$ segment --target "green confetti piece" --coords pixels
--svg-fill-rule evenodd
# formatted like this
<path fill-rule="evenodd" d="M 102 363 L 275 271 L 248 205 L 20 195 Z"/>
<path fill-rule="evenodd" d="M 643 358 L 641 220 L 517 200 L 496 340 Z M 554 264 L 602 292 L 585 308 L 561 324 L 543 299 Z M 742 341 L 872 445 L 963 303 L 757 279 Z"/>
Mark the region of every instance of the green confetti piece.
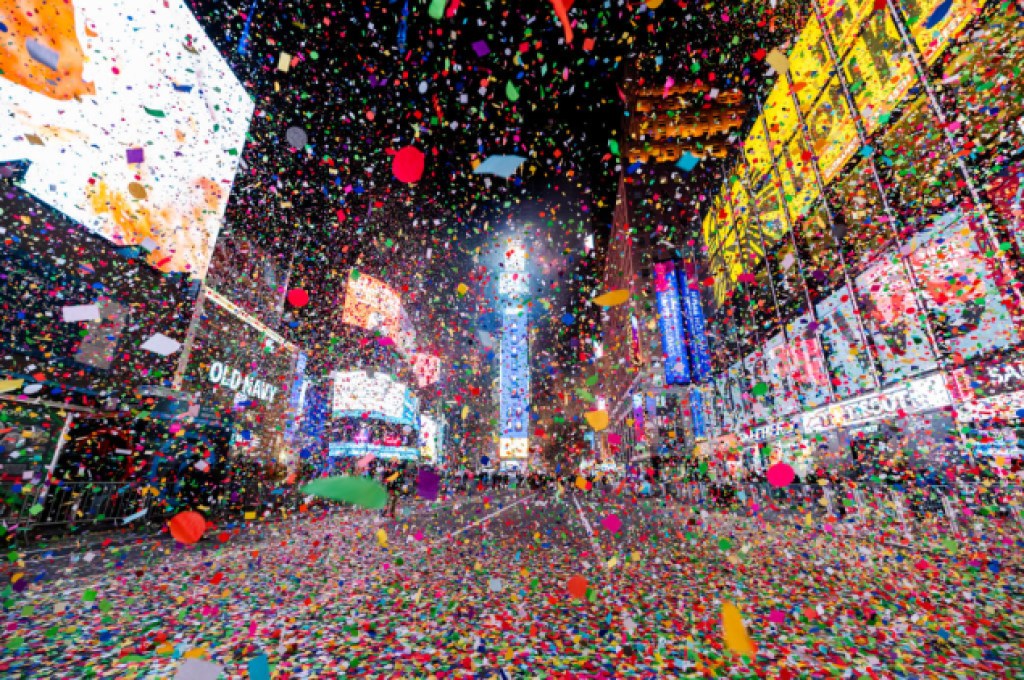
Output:
<path fill-rule="evenodd" d="M 151 109 L 147 107 L 143 107 L 147 114 L 154 117 L 161 118 L 167 117 L 163 110 L 157 109 Z"/>

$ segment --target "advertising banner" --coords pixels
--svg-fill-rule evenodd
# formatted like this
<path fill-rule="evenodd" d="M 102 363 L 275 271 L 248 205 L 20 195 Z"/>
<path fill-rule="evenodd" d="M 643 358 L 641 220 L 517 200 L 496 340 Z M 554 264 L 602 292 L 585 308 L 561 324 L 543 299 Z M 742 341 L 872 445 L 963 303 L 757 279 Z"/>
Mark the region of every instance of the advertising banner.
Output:
<path fill-rule="evenodd" d="M 693 379 L 698 382 L 703 382 L 707 380 L 711 372 L 710 352 L 706 332 L 704 313 L 699 288 L 696 283 L 695 265 L 690 261 L 683 271 L 679 271 L 679 287 L 684 300 L 686 315 L 686 322 L 689 344 L 689 349 L 693 364 L 692 369 Z"/>
<path fill-rule="evenodd" d="M 889 380 L 897 380 L 937 368 L 936 359 L 931 349 L 921 318 L 922 311 L 918 308 L 900 260 L 892 254 L 884 256 L 856 278 L 855 283 L 866 331 L 870 334 L 885 376 Z"/>
<path fill-rule="evenodd" d="M 438 464 L 440 453 L 441 448 L 440 444 L 442 435 L 439 422 L 429 413 L 420 413 L 420 431 L 419 435 L 420 453 L 420 460 L 429 464 Z"/>
<path fill-rule="evenodd" d="M 848 287 L 844 286 L 816 306 L 819 323 L 819 332 L 833 379 L 835 394 L 842 399 L 859 394 L 873 387 L 873 381 L 871 375 L 869 349 L 863 346 L 862 338 L 856 325 L 855 311 Z"/>
<path fill-rule="evenodd" d="M 379 459 L 413 461 L 419 459 L 420 450 L 414 447 L 392 446 L 379 444 L 348 442 L 333 442 L 328 445 L 328 454 L 333 457 L 354 457 L 361 458 L 368 455 L 372 455 Z"/>
<path fill-rule="evenodd" d="M 405 384 L 384 373 L 361 370 L 336 372 L 334 376 L 334 391 L 332 407 L 333 417 L 361 418 L 366 417 L 418 428 L 419 401 Z"/>
<path fill-rule="evenodd" d="M 295 376 L 295 366 L 298 350 L 283 338 L 240 312 L 233 304 L 214 291 L 207 289 L 189 360 L 183 375 L 182 392 L 198 393 L 203 416 L 219 421 L 233 428 L 232 445 L 235 451 L 263 455 L 282 453 L 289 412 L 289 397 Z"/>
<path fill-rule="evenodd" d="M 923 378 L 906 382 L 879 392 L 841 402 L 804 413 L 802 417 L 803 430 L 807 434 L 889 418 L 938 409 L 952 405 L 951 398 L 942 375 L 934 374 Z"/>
<path fill-rule="evenodd" d="M 285 441 L 290 444 L 294 441 L 298 430 L 298 426 L 303 410 L 307 384 L 305 373 L 307 362 L 307 357 L 305 353 L 299 351 L 295 365 L 295 376 L 289 396 L 288 406 L 290 411 L 285 431 Z"/>
<path fill-rule="evenodd" d="M 528 325 L 526 313 L 518 310 L 506 310 L 503 314 L 500 373 L 500 425 L 502 438 L 528 439 L 530 391 Z"/>
<path fill-rule="evenodd" d="M 142 246 L 151 264 L 164 272 L 184 272 L 201 280 L 205 275 L 234 180 L 255 105 L 183 0 L 80 0 L 51 3 L 29 0 L 5 9 L 0 50 L 0 108 L 7 113 L 0 128 L 0 162 L 25 159 L 31 162 L 21 187 L 94 232 L 118 245 Z"/>
<path fill-rule="evenodd" d="M 703 394 L 701 389 L 696 387 L 690 390 L 690 404 L 691 420 L 695 439 L 706 439 L 708 435 L 707 428 L 707 421 Z"/>
<path fill-rule="evenodd" d="M 661 337 L 665 371 L 665 382 L 669 385 L 677 385 L 688 384 L 692 378 L 683 333 L 683 324 L 676 272 L 672 261 L 654 263 L 656 300 L 658 311 L 658 323 Z"/>
<path fill-rule="evenodd" d="M 946 350 L 966 359 L 981 353 L 1013 346 L 1020 342 L 1014 320 L 1001 300 L 1001 294 L 984 257 L 963 214 L 958 210 L 939 217 L 932 227 L 914 236 L 903 250 L 910 253 L 910 261 L 921 286 L 936 335 Z"/>
<path fill-rule="evenodd" d="M 790 340 L 786 346 L 787 352 L 788 378 L 795 387 L 799 401 L 804 408 L 812 408 L 826 402 L 829 397 L 829 380 L 819 342 L 814 332 L 810 327 L 811 319 L 809 315 L 804 315 L 794 320 L 788 327 Z"/>
<path fill-rule="evenodd" d="M 381 281 L 352 269 L 347 284 L 342 319 L 344 323 L 357 326 L 370 331 L 378 331 L 393 341 L 396 348 L 403 357 L 409 357 L 416 350 L 416 333 L 402 303 L 400 295 L 389 286 Z"/>

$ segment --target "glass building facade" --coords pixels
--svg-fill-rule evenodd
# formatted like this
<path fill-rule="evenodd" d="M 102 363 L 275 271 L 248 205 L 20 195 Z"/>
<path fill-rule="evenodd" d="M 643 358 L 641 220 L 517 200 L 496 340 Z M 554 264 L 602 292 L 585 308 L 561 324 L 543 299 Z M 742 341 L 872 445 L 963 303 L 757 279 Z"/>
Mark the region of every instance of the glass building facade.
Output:
<path fill-rule="evenodd" d="M 716 308 L 713 382 L 709 391 L 708 426 L 712 435 L 734 434 L 758 455 L 814 462 L 843 460 L 863 437 L 898 437 L 922 451 L 922 460 L 944 459 L 954 452 L 1020 457 L 1015 446 L 985 446 L 1018 426 L 1016 378 L 1000 383 L 995 397 L 985 375 L 1014 373 L 1021 342 L 1021 192 L 1024 96 L 1019 86 L 1019 65 L 1024 43 L 1024 23 L 1018 4 L 967 0 L 892 0 L 881 6 L 871 0 L 811 0 L 808 20 L 742 145 L 743 151 L 707 212 L 702 227 Z"/>

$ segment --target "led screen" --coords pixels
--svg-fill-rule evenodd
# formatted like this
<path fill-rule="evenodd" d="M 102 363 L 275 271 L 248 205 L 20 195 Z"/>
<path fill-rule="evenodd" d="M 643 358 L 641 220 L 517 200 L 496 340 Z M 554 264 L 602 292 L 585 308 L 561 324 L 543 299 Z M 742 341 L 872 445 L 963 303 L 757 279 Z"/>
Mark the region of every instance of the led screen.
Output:
<path fill-rule="evenodd" d="M 816 306 L 820 325 L 819 334 L 823 344 L 831 371 L 835 392 L 841 398 L 847 398 L 863 392 L 873 386 L 869 363 L 870 357 L 864 345 L 857 323 L 854 305 L 848 290 L 845 286 Z"/>
<path fill-rule="evenodd" d="M 766 370 L 772 398 L 774 416 L 779 417 L 794 412 L 799 408 L 799 402 L 788 378 L 790 374 L 788 354 L 784 335 L 780 332 L 765 343 Z"/>
<path fill-rule="evenodd" d="M 792 322 L 788 327 L 790 341 L 786 346 L 786 361 L 789 371 L 788 379 L 796 388 L 798 397 L 802 406 L 811 407 L 824 403 L 829 397 L 829 382 L 819 342 L 810 326 L 811 321 L 809 315 L 803 315 Z"/>
<path fill-rule="evenodd" d="M 420 431 L 419 435 L 420 457 L 423 462 L 430 464 L 437 464 L 439 455 L 441 431 L 439 422 L 431 415 L 427 413 L 420 413 Z"/>
<path fill-rule="evenodd" d="M 501 344 L 500 383 L 500 425 L 502 438 L 528 438 L 530 392 L 528 328 L 526 315 L 519 311 L 505 311 L 503 315 L 503 324 Z"/>
<path fill-rule="evenodd" d="M 859 302 L 866 329 L 872 340 L 887 380 L 901 379 L 937 367 L 924 327 L 920 321 L 920 314 L 900 259 L 889 254 L 856 278 L 855 284 L 858 290 Z"/>
<path fill-rule="evenodd" d="M 335 379 L 332 412 L 335 417 L 374 418 L 411 426 L 417 426 L 418 400 L 409 390 L 406 385 L 383 373 L 358 370 L 335 373 Z"/>
<path fill-rule="evenodd" d="M 508 437 L 501 437 L 499 447 L 499 457 L 502 459 L 528 459 L 529 447 L 528 439 L 524 438 Z"/>
<path fill-rule="evenodd" d="M 685 271 L 679 271 L 679 285 L 686 313 L 686 327 L 688 332 L 690 353 L 693 360 L 693 378 L 698 381 L 705 381 L 709 376 L 711 371 L 710 352 L 706 333 L 705 320 L 699 288 L 696 283 L 696 276 L 693 263 L 689 263 Z"/>
<path fill-rule="evenodd" d="M 1000 298 L 1000 294 L 966 220 L 958 210 L 938 218 L 933 227 L 915 236 L 907 246 L 911 263 L 921 286 L 935 332 L 947 350 L 963 358 L 970 358 L 980 353 L 1016 345 L 1019 341 L 1014 322 Z"/>
<path fill-rule="evenodd" d="M 391 339 L 402 356 L 411 356 L 416 348 L 416 333 L 401 301 L 400 295 L 385 283 L 372 277 L 353 270 L 348 280 L 342 318 L 343 322 L 363 328 L 370 331 L 379 331 L 386 337 Z"/>
<path fill-rule="evenodd" d="M 440 378 L 441 366 L 440 357 L 423 352 L 418 352 L 410 355 L 409 362 L 419 387 L 426 387 L 437 382 Z"/>
<path fill-rule="evenodd" d="M 60 2 L 24 0 L 0 8 L 0 107 L 5 112 L 0 130 L 0 161 L 30 160 L 22 187 L 115 244 L 140 245 L 150 251 L 149 262 L 166 272 L 186 272 L 201 279 L 205 274 L 234 179 L 253 109 L 251 100 L 182 0 L 79 0 Z"/>
<path fill-rule="evenodd" d="M 404 460 L 411 461 L 419 459 L 419 449 L 413 447 L 393 446 L 367 443 L 345 442 L 333 442 L 328 445 L 328 452 L 330 456 L 335 457 L 345 456 L 350 457 L 361 457 L 372 455 L 377 458 L 391 460 Z"/>
<path fill-rule="evenodd" d="M 654 264 L 656 297 L 658 312 L 658 323 L 661 337 L 664 360 L 666 385 L 690 383 L 690 370 L 683 333 L 683 325 L 681 305 L 675 268 L 673 262 L 659 262 Z"/>

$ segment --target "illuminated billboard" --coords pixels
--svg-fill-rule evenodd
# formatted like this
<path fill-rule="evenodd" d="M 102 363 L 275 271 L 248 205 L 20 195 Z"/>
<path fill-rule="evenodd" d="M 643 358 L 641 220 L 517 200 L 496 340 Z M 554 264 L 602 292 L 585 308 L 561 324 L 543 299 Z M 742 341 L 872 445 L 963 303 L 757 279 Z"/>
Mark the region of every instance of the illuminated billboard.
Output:
<path fill-rule="evenodd" d="M 525 312 L 508 310 L 503 313 L 503 325 L 501 345 L 500 384 L 500 425 L 502 438 L 524 439 L 528 438 L 530 392 L 528 326 Z"/>
<path fill-rule="evenodd" d="M 370 331 L 379 331 L 386 337 L 390 338 L 401 355 L 407 357 L 414 353 L 416 346 L 416 332 L 402 304 L 400 295 L 389 286 L 381 281 L 353 269 L 347 283 L 342 319 L 344 323 L 357 326 Z"/>
<path fill-rule="evenodd" d="M 980 250 L 968 222 L 958 209 L 938 218 L 932 227 L 914 236 L 905 247 L 929 309 L 933 328 L 946 350 L 962 358 L 970 358 L 978 354 L 1016 345 L 1020 341 L 1014 320 L 1001 300 L 1000 290 L 994 280 L 986 258 Z"/>
<path fill-rule="evenodd" d="M 372 418 L 415 427 L 418 421 L 419 401 L 410 391 L 407 386 L 384 373 L 358 370 L 338 372 L 334 376 L 334 389 L 332 411 L 334 417 Z"/>
<path fill-rule="evenodd" d="M 423 352 L 418 352 L 410 355 L 409 362 L 419 387 L 423 388 L 435 383 L 440 379 L 441 365 L 440 357 Z"/>
<path fill-rule="evenodd" d="M 388 460 L 395 460 L 414 461 L 419 459 L 419 449 L 414 447 L 392 446 L 368 443 L 344 442 L 333 442 L 328 444 L 328 454 L 332 457 L 356 457 L 361 458 L 368 455 L 372 455 L 376 458 Z"/>
<path fill-rule="evenodd" d="M 683 324 L 679 292 L 675 268 L 672 261 L 654 263 L 656 301 L 658 312 L 658 324 L 661 337 L 664 362 L 666 384 L 688 384 L 691 379 L 690 369 L 683 332 Z"/>
<path fill-rule="evenodd" d="M 499 459 L 521 459 L 526 460 L 529 456 L 529 444 L 528 439 L 524 438 L 510 437 L 501 437 L 499 447 Z"/>
<path fill-rule="evenodd" d="M 255 106 L 183 0 L 79 0 L 60 2 L 24 0 L 0 8 L 0 110 L 6 111 L 0 130 L 0 161 L 30 160 L 22 187 L 77 222 L 118 245 L 140 246 L 149 252 L 148 261 L 164 272 L 186 272 L 196 278 L 204 278 L 226 206 Z"/>
<path fill-rule="evenodd" d="M 683 298 L 686 315 L 686 325 L 689 341 L 689 347 L 693 362 L 693 377 L 695 381 L 701 382 L 706 380 L 709 376 L 711 371 L 710 352 L 706 333 L 704 312 L 699 289 L 696 283 L 696 276 L 694 264 L 690 261 L 685 269 L 678 272 L 680 293 Z"/>
<path fill-rule="evenodd" d="M 847 398 L 856 395 L 873 387 L 870 364 L 871 359 L 857 325 L 856 311 L 848 287 L 844 286 L 816 306 L 820 327 L 819 331 L 830 368 L 836 395 L 840 398 Z"/>
<path fill-rule="evenodd" d="M 856 278 L 855 283 L 858 290 L 859 302 L 866 329 L 872 340 L 878 357 L 887 378 L 892 379 L 903 378 L 938 367 L 925 330 L 921 322 L 921 311 L 917 307 L 915 299 L 900 259 L 890 256 L 882 257 L 880 261 Z"/>
<path fill-rule="evenodd" d="M 423 462 L 430 464 L 434 464 L 438 463 L 442 445 L 441 445 L 443 434 L 440 423 L 429 413 L 420 413 L 420 429 L 419 436 L 420 458 Z"/>

